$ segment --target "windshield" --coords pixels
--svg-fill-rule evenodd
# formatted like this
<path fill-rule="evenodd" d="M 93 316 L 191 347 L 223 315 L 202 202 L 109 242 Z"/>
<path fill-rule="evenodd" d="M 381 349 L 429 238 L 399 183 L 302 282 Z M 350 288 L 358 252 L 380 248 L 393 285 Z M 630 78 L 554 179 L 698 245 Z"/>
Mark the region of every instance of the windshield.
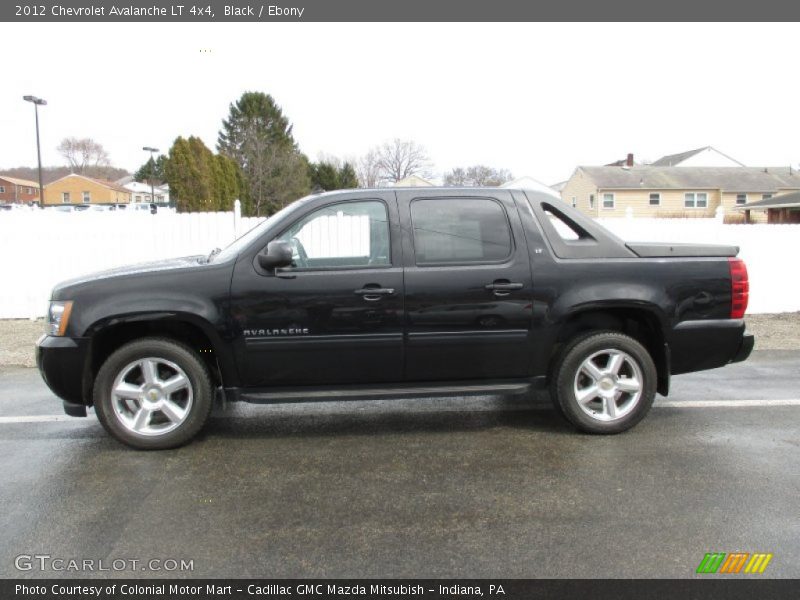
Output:
<path fill-rule="evenodd" d="M 224 261 L 235 257 L 242 251 L 254 242 L 274 223 L 303 204 L 311 196 L 307 196 L 286 206 L 246 232 L 225 248 L 209 257 L 209 262 Z"/>

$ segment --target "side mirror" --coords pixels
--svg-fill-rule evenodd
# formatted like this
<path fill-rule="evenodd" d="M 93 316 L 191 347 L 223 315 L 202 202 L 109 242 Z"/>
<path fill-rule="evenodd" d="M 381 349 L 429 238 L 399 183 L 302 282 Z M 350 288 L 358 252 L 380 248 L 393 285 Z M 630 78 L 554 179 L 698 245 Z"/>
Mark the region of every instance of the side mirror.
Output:
<path fill-rule="evenodd" d="M 292 263 L 292 249 L 290 243 L 283 241 L 273 241 L 268 244 L 266 251 L 258 254 L 258 262 L 261 267 L 266 270 L 273 270 L 278 268 L 290 266 Z"/>

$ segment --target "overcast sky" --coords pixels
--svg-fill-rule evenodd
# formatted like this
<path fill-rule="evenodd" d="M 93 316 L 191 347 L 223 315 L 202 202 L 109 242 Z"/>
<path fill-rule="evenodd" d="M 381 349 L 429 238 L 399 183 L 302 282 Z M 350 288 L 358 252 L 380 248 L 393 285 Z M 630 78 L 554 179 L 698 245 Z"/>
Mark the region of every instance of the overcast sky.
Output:
<path fill-rule="evenodd" d="M 604 164 L 633 152 L 639 161 L 710 144 L 748 165 L 796 165 L 800 162 L 798 24 L 187 24 L 0 24 L 0 54 L 3 64 L 0 91 L 0 168 L 36 164 L 33 106 L 21 99 L 28 93 L 46 98 L 48 105 L 40 110 L 43 164 L 63 164 L 55 146 L 66 136 L 90 137 L 106 146 L 114 165 L 133 170 L 147 158 L 141 147 L 152 144 L 166 151 L 177 136 L 199 135 L 212 150 L 229 104 L 247 89 L 271 93 L 290 119 L 301 150 L 314 160 L 321 152 L 346 157 L 361 155 L 371 146 L 395 137 L 412 139 L 426 146 L 438 174 L 458 165 L 481 163 L 510 169 L 515 176 L 528 175 L 550 184 L 568 178 L 576 164 Z"/>

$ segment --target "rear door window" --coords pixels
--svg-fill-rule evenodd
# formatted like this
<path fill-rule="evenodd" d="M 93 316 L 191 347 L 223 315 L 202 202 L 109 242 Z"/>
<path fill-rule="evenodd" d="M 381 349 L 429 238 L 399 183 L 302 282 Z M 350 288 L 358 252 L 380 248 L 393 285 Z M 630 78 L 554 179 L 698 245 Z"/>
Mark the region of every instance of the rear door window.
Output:
<path fill-rule="evenodd" d="M 426 199 L 422 198 L 412 201 L 411 207 L 416 265 L 431 265 L 497 263 L 505 261 L 512 254 L 512 240 L 508 219 L 505 210 L 499 202 L 488 198 L 448 198 Z"/>

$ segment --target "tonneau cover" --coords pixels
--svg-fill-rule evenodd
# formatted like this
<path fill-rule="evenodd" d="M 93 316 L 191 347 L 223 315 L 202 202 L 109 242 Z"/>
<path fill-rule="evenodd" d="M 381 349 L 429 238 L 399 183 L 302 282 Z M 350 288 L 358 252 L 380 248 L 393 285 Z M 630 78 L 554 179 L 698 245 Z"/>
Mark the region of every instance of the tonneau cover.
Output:
<path fill-rule="evenodd" d="M 667 257 L 735 257 L 739 251 L 739 247 L 735 246 L 708 244 L 672 243 L 640 243 L 632 242 L 625 245 L 640 257 L 650 258 Z"/>

